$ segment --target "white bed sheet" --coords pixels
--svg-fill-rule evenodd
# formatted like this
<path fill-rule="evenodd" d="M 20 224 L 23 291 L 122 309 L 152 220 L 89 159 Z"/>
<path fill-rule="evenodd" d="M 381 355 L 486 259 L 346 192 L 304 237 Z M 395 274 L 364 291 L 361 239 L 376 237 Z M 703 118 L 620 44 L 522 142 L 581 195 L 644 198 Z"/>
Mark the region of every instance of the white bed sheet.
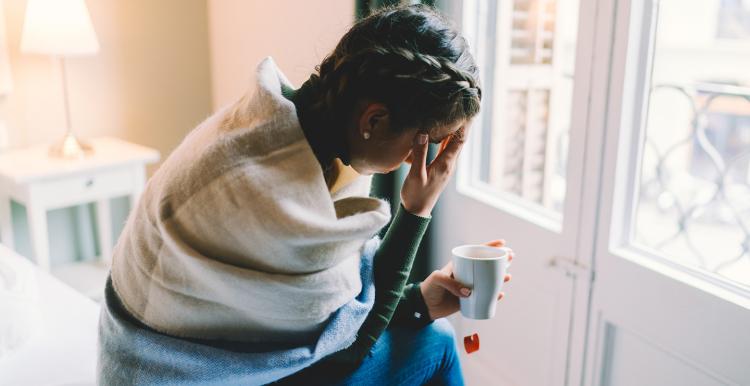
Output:
<path fill-rule="evenodd" d="M 40 301 L 42 322 L 39 331 L 20 348 L 0 358 L 0 385 L 95 385 L 95 377 L 97 341 L 97 329 L 100 306 L 96 303 L 55 278 L 49 274 L 36 269 Z M 0 259 L 15 253 L 0 244 Z"/>

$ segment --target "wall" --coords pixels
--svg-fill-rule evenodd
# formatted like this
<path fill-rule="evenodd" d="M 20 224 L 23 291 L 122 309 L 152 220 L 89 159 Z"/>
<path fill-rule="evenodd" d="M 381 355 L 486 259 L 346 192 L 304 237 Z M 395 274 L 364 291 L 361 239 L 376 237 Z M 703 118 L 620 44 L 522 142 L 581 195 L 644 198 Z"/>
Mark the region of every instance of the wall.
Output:
<path fill-rule="evenodd" d="M 88 0 L 87 4 L 101 47 L 98 55 L 71 59 L 66 62 L 70 93 L 71 119 L 76 132 L 83 137 L 111 135 L 158 149 L 165 158 L 190 129 L 211 113 L 211 92 L 209 62 L 207 6 L 205 0 Z M 60 74 L 48 57 L 20 53 L 19 48 L 26 0 L 5 0 L 4 7 L 14 86 L 12 94 L 0 100 L 0 118 L 6 122 L 11 147 L 52 141 L 64 133 L 64 116 Z M 88 207 L 50 211 L 49 218 L 53 262 L 93 254 L 92 234 L 86 234 L 92 213 Z M 28 251 L 24 212 L 20 206 L 14 206 L 13 210 L 16 223 L 18 248 L 22 254 Z M 123 199 L 114 202 L 118 225 L 124 220 Z"/>
<path fill-rule="evenodd" d="M 256 64 L 266 56 L 271 55 L 293 84 L 299 86 L 335 45 L 354 20 L 354 0 L 268 1 L 217 0 L 126 0 L 89 0 L 87 4 L 102 48 L 96 56 L 69 59 L 66 63 L 69 82 L 72 120 L 76 132 L 83 136 L 111 135 L 156 148 L 166 157 L 188 131 L 218 107 L 239 97 L 253 83 Z M 0 99 L 0 119 L 5 120 L 9 130 L 9 142 L 12 147 L 52 141 L 63 132 L 64 116 L 59 73 L 49 58 L 19 53 L 19 47 L 26 0 L 5 0 L 4 7 L 15 90 L 6 98 Z M 94 214 L 90 206 L 51 211 L 48 215 L 53 263 L 89 257 L 96 254 L 96 237 L 89 228 Z M 28 253 L 29 247 L 24 208 L 15 204 L 13 209 L 16 232 L 16 246 L 22 254 Z M 115 232 L 120 229 L 128 210 L 125 200 L 114 200 Z"/>
<path fill-rule="evenodd" d="M 333 48 L 354 21 L 354 0 L 309 0 L 305 1 L 287 0 L 270 1 L 208 0 L 213 105 L 216 109 L 242 95 L 254 81 L 254 73 L 257 63 L 268 55 L 272 56 L 282 71 L 296 88 L 306 80 L 314 69 Z"/>

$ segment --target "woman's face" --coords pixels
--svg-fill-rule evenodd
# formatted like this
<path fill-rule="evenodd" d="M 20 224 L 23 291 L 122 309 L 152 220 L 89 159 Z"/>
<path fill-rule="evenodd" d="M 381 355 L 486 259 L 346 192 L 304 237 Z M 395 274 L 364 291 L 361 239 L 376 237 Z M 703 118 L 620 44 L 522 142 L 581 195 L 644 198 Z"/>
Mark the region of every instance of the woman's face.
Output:
<path fill-rule="evenodd" d="M 361 115 L 357 121 L 356 126 L 349 130 L 349 145 L 351 160 L 351 165 L 358 173 L 366 175 L 377 173 L 388 173 L 396 169 L 405 161 L 410 162 L 414 138 L 421 131 L 417 128 L 408 129 L 398 133 L 391 132 L 387 110 L 383 104 L 373 103 L 365 106 Z M 438 143 L 461 128 L 467 125 L 467 121 L 463 120 L 450 125 L 431 128 L 427 131 L 431 143 Z"/>

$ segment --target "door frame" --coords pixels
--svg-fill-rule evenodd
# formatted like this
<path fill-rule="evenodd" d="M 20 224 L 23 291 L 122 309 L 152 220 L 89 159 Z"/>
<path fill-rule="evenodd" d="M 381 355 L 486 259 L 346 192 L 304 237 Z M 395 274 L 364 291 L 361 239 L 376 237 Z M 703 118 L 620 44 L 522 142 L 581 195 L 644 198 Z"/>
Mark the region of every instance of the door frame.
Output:
<path fill-rule="evenodd" d="M 596 203 L 599 196 L 599 187 L 590 188 L 592 180 L 597 181 L 602 168 L 601 161 L 602 150 L 595 145 L 603 140 L 601 130 L 591 130 L 592 125 L 602 126 L 607 105 L 605 100 L 593 96 L 606 94 L 608 69 L 611 58 L 609 51 L 600 48 L 610 46 L 611 31 L 603 36 L 599 31 L 611 30 L 611 10 L 596 0 L 579 0 L 576 58 L 576 82 L 573 89 L 574 104 L 571 114 L 571 134 L 568 153 L 567 180 L 577 182 L 567 184 L 562 223 L 554 224 L 544 217 L 500 201 L 491 194 L 468 186 L 471 181 L 470 164 L 477 161 L 478 152 L 465 153 L 461 158 L 455 184 L 451 184 L 446 195 L 451 198 L 460 197 L 474 200 L 490 209 L 501 212 L 514 222 L 525 221 L 546 231 L 556 232 L 558 236 L 571 238 L 565 242 L 567 252 L 553 258 L 549 265 L 557 264 L 561 275 L 568 277 L 572 284 L 570 317 L 567 329 L 567 346 L 556 352 L 565 353 L 564 365 L 556 370 L 564 385 L 580 385 L 583 381 L 589 319 L 591 285 L 594 278 L 592 274 L 594 235 L 581 231 L 594 229 L 596 224 L 596 205 L 584 205 L 584 203 Z M 450 2 L 450 13 L 461 21 L 463 4 L 455 5 L 462 2 Z M 443 238 L 437 236 L 432 250 L 439 251 L 446 247 L 438 241 Z M 441 212 L 437 218 L 450 218 Z M 440 265 L 446 261 L 436 261 Z M 479 149 L 475 143 L 473 149 Z"/>
<path fill-rule="evenodd" d="M 581 21 L 585 12 L 589 17 L 590 23 L 585 32 L 591 36 L 591 63 L 588 82 L 589 90 L 589 100 L 585 139 L 581 151 L 584 155 L 583 167 L 580 171 L 583 184 L 586 188 L 581 191 L 581 202 L 591 203 L 581 206 L 576 253 L 588 268 L 590 279 L 587 286 L 576 286 L 575 295 L 576 302 L 573 312 L 574 321 L 571 325 L 568 375 L 565 385 L 585 385 L 591 349 L 591 312 L 593 292 L 598 280 L 595 252 L 600 206 L 602 174 L 604 170 L 603 161 L 605 154 L 603 145 L 607 134 L 603 128 L 606 124 L 608 105 L 607 94 L 610 88 L 610 69 L 613 64 L 612 41 L 614 34 L 615 4 L 617 0 L 596 0 L 589 2 L 589 8 L 581 11 Z"/>

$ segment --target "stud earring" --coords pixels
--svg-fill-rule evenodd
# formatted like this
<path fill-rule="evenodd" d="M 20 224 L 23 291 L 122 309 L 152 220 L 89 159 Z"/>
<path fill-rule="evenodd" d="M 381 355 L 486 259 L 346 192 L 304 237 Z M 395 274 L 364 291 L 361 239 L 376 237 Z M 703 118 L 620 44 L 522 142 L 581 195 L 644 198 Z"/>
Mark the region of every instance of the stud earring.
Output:
<path fill-rule="evenodd" d="M 366 140 L 370 138 L 370 133 L 369 131 L 365 131 L 364 133 L 363 131 L 363 138 Z"/>

